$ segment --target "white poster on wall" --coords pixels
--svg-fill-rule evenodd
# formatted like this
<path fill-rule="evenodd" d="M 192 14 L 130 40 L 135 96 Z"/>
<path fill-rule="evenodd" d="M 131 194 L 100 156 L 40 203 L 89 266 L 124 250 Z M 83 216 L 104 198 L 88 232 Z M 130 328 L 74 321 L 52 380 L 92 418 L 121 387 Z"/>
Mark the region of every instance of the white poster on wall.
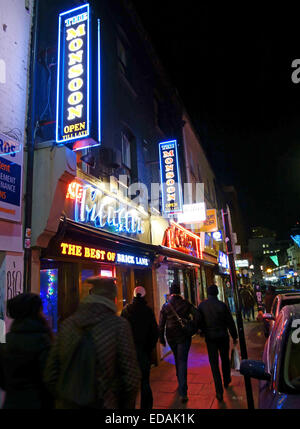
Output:
<path fill-rule="evenodd" d="M 6 302 L 10 299 L 19 294 L 23 292 L 23 254 L 7 254 L 3 260 L 2 264 L 0 268 L 0 342 L 5 342 L 5 336 L 9 329 L 11 323 L 11 319 L 7 316 L 6 307 Z"/>

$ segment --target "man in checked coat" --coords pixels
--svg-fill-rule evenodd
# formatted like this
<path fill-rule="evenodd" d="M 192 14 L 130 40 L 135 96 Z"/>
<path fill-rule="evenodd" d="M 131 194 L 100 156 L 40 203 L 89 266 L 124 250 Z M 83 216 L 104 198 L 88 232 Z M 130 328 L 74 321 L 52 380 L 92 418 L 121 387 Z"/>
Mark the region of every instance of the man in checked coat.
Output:
<path fill-rule="evenodd" d="M 117 288 L 113 279 L 106 279 L 92 276 L 85 281 L 91 286 L 90 293 L 81 303 L 77 311 L 62 323 L 54 345 L 50 353 L 46 367 L 44 380 L 49 390 L 57 400 L 56 407 L 65 409 L 80 408 L 75 404 L 65 400 L 61 395 L 59 389 L 60 372 L 64 362 L 68 359 L 81 336 L 81 330 L 88 327 L 91 333 L 96 356 L 97 401 L 91 408 L 118 409 L 130 409 L 135 408 L 135 402 L 140 383 L 141 376 L 138 363 L 131 329 L 127 320 L 116 315 L 116 308 L 115 301 L 117 294 Z M 88 361 L 82 365 L 88 370 Z"/>

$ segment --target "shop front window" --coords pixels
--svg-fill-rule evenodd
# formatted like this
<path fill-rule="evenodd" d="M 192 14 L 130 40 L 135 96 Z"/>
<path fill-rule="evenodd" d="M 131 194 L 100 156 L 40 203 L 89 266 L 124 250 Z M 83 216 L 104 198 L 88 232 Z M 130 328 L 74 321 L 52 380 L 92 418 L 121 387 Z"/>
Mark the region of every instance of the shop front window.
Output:
<path fill-rule="evenodd" d="M 45 269 L 40 271 L 40 296 L 42 300 L 43 308 L 43 312 L 47 320 L 49 325 L 53 332 L 57 332 L 58 308 L 58 269 Z"/>

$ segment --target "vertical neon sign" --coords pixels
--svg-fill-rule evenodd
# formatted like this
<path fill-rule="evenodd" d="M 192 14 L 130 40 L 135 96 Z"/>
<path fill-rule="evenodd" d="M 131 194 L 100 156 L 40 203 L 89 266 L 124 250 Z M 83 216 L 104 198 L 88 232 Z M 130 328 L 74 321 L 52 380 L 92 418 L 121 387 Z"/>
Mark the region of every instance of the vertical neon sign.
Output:
<path fill-rule="evenodd" d="M 62 13 L 59 16 L 58 47 L 57 92 L 56 133 L 56 140 L 58 143 L 81 139 L 89 137 L 90 133 L 90 16 L 89 3 Z"/>
<path fill-rule="evenodd" d="M 182 194 L 180 174 L 178 159 L 177 143 L 176 139 L 171 141 L 163 142 L 159 143 L 160 172 L 162 189 L 162 210 L 164 214 L 170 214 L 182 212 Z"/>

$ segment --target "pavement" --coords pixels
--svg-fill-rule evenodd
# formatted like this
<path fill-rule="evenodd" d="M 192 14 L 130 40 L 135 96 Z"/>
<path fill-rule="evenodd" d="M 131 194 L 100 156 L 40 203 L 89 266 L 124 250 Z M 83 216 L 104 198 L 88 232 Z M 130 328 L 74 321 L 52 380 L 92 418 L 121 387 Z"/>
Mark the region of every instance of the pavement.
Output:
<path fill-rule="evenodd" d="M 196 334 L 193 338 L 188 360 L 188 393 L 189 401 L 184 404 L 181 403 L 177 389 L 178 385 L 176 375 L 174 358 L 172 353 L 168 354 L 160 363 L 157 367 L 152 367 L 150 381 L 154 400 L 153 409 L 247 409 L 247 400 L 244 381 L 244 377 L 237 371 L 232 370 L 232 382 L 227 390 L 224 389 L 223 402 L 219 402 L 216 398 L 214 384 L 206 350 L 205 340 Z M 244 322 L 244 326 L 248 357 L 250 359 L 261 359 L 265 342 L 262 322 Z M 258 380 L 251 379 L 255 408 L 258 409 Z"/>

